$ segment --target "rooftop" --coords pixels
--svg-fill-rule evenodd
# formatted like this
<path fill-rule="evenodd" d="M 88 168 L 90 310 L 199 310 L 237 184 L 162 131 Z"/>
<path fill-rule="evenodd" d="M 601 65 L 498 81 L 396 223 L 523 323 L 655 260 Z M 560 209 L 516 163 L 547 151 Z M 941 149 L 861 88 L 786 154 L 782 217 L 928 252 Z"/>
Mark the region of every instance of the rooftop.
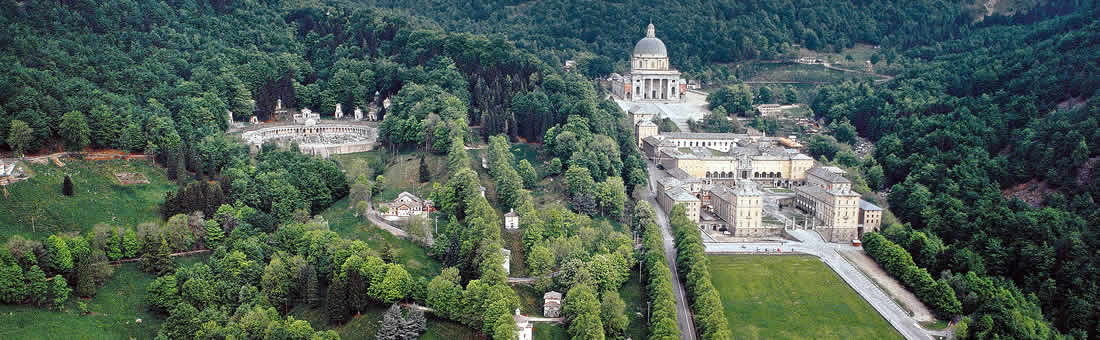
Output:
<path fill-rule="evenodd" d="M 841 169 L 836 167 L 830 166 L 828 167 L 814 167 L 810 169 L 805 172 L 809 175 L 813 175 L 821 178 L 831 183 L 850 183 L 850 181 L 842 175 L 846 173 Z"/>
<path fill-rule="evenodd" d="M 685 190 L 681 188 L 673 188 L 665 192 L 665 195 L 675 202 L 699 202 L 699 199 L 691 194 Z"/>
<path fill-rule="evenodd" d="M 858 197 L 859 195 L 851 191 L 830 191 L 815 185 L 805 185 L 801 186 L 795 187 L 796 194 L 801 193 L 815 198 L 819 200 L 826 201 L 832 200 L 833 198 L 838 196 L 845 197 Z"/>
<path fill-rule="evenodd" d="M 883 209 L 872 203 L 862 199 L 860 199 L 859 202 L 859 210 L 878 211 L 882 211 Z"/>

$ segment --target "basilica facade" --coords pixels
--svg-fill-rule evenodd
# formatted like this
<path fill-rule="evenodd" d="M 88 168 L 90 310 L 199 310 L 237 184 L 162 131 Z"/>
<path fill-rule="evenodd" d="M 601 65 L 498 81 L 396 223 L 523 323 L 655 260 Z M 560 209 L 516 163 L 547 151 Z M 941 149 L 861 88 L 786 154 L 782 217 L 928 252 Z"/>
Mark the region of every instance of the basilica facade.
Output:
<path fill-rule="evenodd" d="M 612 92 L 618 97 L 624 100 L 636 102 L 683 102 L 685 93 L 687 89 L 687 82 L 681 78 L 681 72 L 669 66 L 669 58 L 665 44 L 655 34 L 655 27 L 652 23 L 647 26 L 646 36 L 637 42 L 634 48 L 631 59 L 631 73 L 624 75 L 613 74 L 611 78 Z"/>

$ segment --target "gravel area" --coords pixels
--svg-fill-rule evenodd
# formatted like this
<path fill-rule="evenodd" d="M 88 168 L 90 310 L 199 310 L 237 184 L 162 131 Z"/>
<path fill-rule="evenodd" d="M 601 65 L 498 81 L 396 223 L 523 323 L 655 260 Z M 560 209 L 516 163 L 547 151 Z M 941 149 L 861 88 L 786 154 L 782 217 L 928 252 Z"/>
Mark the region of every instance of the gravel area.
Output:
<path fill-rule="evenodd" d="M 902 284 L 891 276 L 878 264 L 862 250 L 838 250 L 838 252 L 852 263 L 856 265 L 859 270 L 872 279 L 879 287 L 883 289 L 896 301 L 903 305 L 906 310 L 910 311 L 913 315 L 913 319 L 923 322 L 936 320 L 933 313 L 911 292 L 904 288 Z"/>

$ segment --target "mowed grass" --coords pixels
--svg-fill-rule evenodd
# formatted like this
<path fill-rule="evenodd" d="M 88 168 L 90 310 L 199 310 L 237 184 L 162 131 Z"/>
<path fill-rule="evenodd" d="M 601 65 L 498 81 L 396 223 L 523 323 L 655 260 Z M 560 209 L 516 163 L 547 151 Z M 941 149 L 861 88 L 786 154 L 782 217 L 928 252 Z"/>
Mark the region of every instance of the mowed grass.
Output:
<path fill-rule="evenodd" d="M 733 339 L 902 339 L 899 333 L 895 330 L 862 298 L 817 258 L 810 256 L 796 256 L 708 255 L 713 285 L 719 290 Z"/>
<path fill-rule="evenodd" d="M 51 163 L 26 165 L 32 174 L 30 179 L 8 185 L 9 198 L 0 197 L 0 239 L 5 240 L 16 234 L 33 239 L 44 239 L 53 233 L 88 230 L 97 223 L 105 223 L 122 226 L 134 226 L 144 222 L 160 220 L 159 211 L 166 192 L 175 190 L 176 185 L 167 179 L 164 171 L 145 161 L 85 161 L 66 158 L 64 167 L 59 167 Z M 120 185 L 113 175 L 118 172 L 131 172 L 142 173 L 149 180 L 149 184 Z M 70 175 L 74 185 L 74 194 L 71 198 L 61 194 L 62 183 L 66 174 Z"/>
<path fill-rule="evenodd" d="M 105 285 L 97 290 L 96 296 L 88 300 L 80 300 L 87 303 L 89 314 L 85 315 L 80 314 L 76 304 L 77 298 L 72 298 L 62 311 L 26 305 L 0 305 L 0 338 L 5 339 L 153 339 L 164 321 L 148 310 L 144 302 L 147 287 L 156 277 L 140 271 L 137 263 L 127 263 L 115 267 L 115 272 Z M 204 261 L 208 256 L 201 255 L 175 259 L 178 265 L 182 266 Z M 135 323 L 136 319 L 142 319 L 142 324 Z"/>
<path fill-rule="evenodd" d="M 548 323 L 535 323 L 533 327 L 533 340 L 558 340 L 569 339 L 566 326 L 560 324 Z"/>
<path fill-rule="evenodd" d="M 330 229 L 343 238 L 353 240 L 358 239 L 366 243 L 369 248 L 380 253 L 386 244 L 396 250 L 396 262 L 405 265 L 406 270 L 414 276 L 423 276 L 431 278 L 439 274 L 442 268 L 439 262 L 431 258 L 427 253 L 426 249 L 411 241 L 397 237 L 369 222 L 366 218 L 354 216 L 354 209 L 348 209 L 348 199 L 344 198 L 331 206 L 321 214 L 329 224 Z"/>

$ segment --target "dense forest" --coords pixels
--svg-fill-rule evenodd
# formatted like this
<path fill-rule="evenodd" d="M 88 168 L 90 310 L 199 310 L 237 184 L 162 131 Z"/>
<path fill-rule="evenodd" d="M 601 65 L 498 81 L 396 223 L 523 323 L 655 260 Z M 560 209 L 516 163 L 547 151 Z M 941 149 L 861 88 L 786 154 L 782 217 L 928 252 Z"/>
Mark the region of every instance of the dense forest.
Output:
<path fill-rule="evenodd" d="M 1094 174 L 1100 152 L 1100 38 L 1100 9 L 1088 4 L 1073 14 L 1029 24 L 1009 22 L 971 32 L 967 37 L 907 50 L 904 55 L 915 60 L 903 74 L 883 87 L 858 82 L 825 87 L 811 105 L 816 114 L 832 122 L 850 122 L 865 136 L 877 141 L 872 160 L 883 168 L 890 189 L 889 206 L 906 225 L 887 228 L 882 235 L 909 251 L 915 263 L 953 287 L 969 324 L 969 334 L 978 338 L 1051 338 L 1055 329 L 1078 338 L 1096 338 L 1100 329 L 1100 299 L 1097 295 L 1098 236 L 1100 177 Z M 1015 197 L 1041 197 L 1026 202 Z"/>
<path fill-rule="evenodd" d="M 582 52 L 602 63 L 612 60 L 625 60 L 634 43 L 644 35 L 644 27 L 649 21 L 656 25 L 659 37 L 667 44 L 673 64 L 686 71 L 694 71 L 712 62 L 730 62 L 756 58 L 775 59 L 785 53 L 795 51 L 795 44 L 814 50 L 839 50 L 859 42 L 896 47 L 907 47 L 930 41 L 937 41 L 961 35 L 971 23 L 971 13 L 964 5 L 953 1 L 839 1 L 825 2 L 806 0 L 653 2 L 633 0 L 619 1 L 525 1 L 509 0 L 487 1 L 425 0 L 357 0 L 367 5 L 402 9 L 434 19 L 446 29 L 486 34 L 493 33 L 501 34 L 525 48 L 554 51 L 560 58 L 573 58 Z"/>

